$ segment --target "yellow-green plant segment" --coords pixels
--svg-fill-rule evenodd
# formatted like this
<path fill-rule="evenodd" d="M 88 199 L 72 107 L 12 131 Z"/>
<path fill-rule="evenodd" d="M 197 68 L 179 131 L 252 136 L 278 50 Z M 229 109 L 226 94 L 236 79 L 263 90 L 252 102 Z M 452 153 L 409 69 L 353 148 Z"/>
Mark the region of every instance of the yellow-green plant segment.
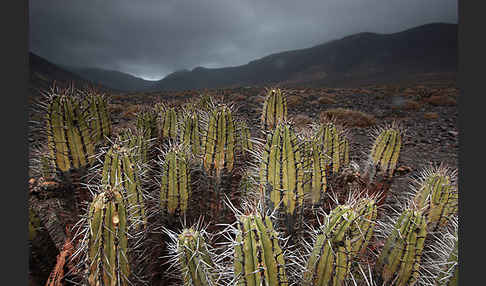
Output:
<path fill-rule="evenodd" d="M 409 209 L 405 209 L 400 216 L 397 221 L 394 228 L 386 240 L 375 267 L 375 271 L 379 277 L 383 280 L 384 285 L 390 285 L 393 280 L 393 285 L 413 285 L 418 281 L 419 273 L 420 263 L 427 231 L 426 226 L 426 219 L 424 215 L 419 212 Z"/>
<path fill-rule="evenodd" d="M 402 135 L 400 129 L 396 127 L 390 127 L 382 130 L 376 138 L 374 142 L 372 147 L 370 156 L 373 166 L 378 167 L 384 173 L 391 177 L 394 173 L 399 156 L 402 142 Z"/>
<path fill-rule="evenodd" d="M 134 162 L 147 163 L 149 162 L 149 158 L 150 142 L 145 137 L 138 129 L 135 133 L 131 129 L 127 129 L 122 132 L 118 137 L 119 142 L 123 142 L 123 145 L 129 149 L 129 153 L 133 159 Z"/>
<path fill-rule="evenodd" d="M 249 150 L 253 150 L 253 143 L 251 140 L 251 135 L 250 130 L 248 127 L 247 123 L 243 121 L 238 121 L 238 128 L 239 132 L 238 141 L 238 145 L 242 152 L 245 153 Z"/>
<path fill-rule="evenodd" d="M 178 116 L 175 107 L 167 107 L 163 105 L 157 105 L 156 108 L 159 118 L 159 129 L 161 139 L 177 139 L 178 133 Z"/>
<path fill-rule="evenodd" d="M 373 214 L 376 210 L 373 201 L 364 201 L 356 207 L 358 208 L 347 205 L 341 205 L 332 210 L 330 214 L 326 217 L 326 222 L 317 233 L 314 241 L 313 248 L 308 258 L 305 271 L 303 275 L 303 285 L 343 285 L 348 277 L 352 261 L 359 252 L 368 244 L 372 231 L 372 226 L 367 219 L 373 219 Z"/>
<path fill-rule="evenodd" d="M 451 184 L 451 177 L 447 169 L 443 168 L 438 168 L 427 175 L 422 180 L 413 201 L 416 208 L 424 213 L 427 219 L 428 229 L 429 232 L 434 231 L 446 225 L 453 216 L 457 215 L 458 211 L 458 194 L 456 186 Z"/>
<path fill-rule="evenodd" d="M 177 255 L 183 278 L 183 285 L 188 286 L 211 286 L 216 285 L 215 269 L 215 265 L 208 250 L 206 242 L 200 232 L 192 229 L 184 229 L 181 234 L 179 234 L 177 242 Z"/>
<path fill-rule="evenodd" d="M 121 194 L 117 191 L 107 190 L 97 195 L 94 199 L 89 208 L 89 229 L 88 252 L 88 285 L 131 285 L 129 282 L 130 270 L 127 247 L 128 247 L 127 232 L 127 211 Z"/>
<path fill-rule="evenodd" d="M 194 155 L 198 156 L 202 154 L 202 142 L 203 142 L 201 134 L 200 125 L 200 117 L 198 113 L 189 111 L 183 115 L 183 121 L 181 133 L 181 138 L 180 140 L 184 147 L 189 147 L 191 151 Z"/>
<path fill-rule="evenodd" d="M 210 112 L 206 128 L 204 131 L 203 142 L 203 165 L 206 172 L 211 173 L 214 171 L 218 177 L 224 168 L 228 173 L 232 171 L 235 161 L 236 129 L 231 109 L 225 105 L 221 105 Z"/>
<path fill-rule="evenodd" d="M 110 115 L 107 108 L 108 104 L 107 98 L 105 96 L 96 94 L 89 94 L 85 100 L 90 113 L 91 114 L 90 127 L 94 134 L 93 134 L 95 142 L 99 142 L 110 136 L 112 131 L 112 125 Z"/>
<path fill-rule="evenodd" d="M 130 147 L 122 145 L 115 144 L 106 152 L 102 173 L 102 185 L 121 190 L 127 205 L 130 210 L 130 217 L 136 223 L 135 226 L 137 228 L 141 225 L 146 226 L 147 220 L 142 190 L 140 174 L 132 156 Z"/>
<path fill-rule="evenodd" d="M 305 194 L 310 194 L 312 204 L 317 204 L 320 200 L 322 196 L 327 190 L 326 167 L 326 158 L 324 153 L 322 149 L 315 140 L 309 140 L 304 143 L 304 147 L 303 160 L 302 165 L 305 171 L 303 180 L 304 186 L 303 186 Z"/>
<path fill-rule="evenodd" d="M 73 96 L 61 95 L 57 95 L 50 98 L 47 106 L 46 123 L 47 136 L 49 155 L 52 159 L 57 169 L 63 172 L 87 166 L 94 162 L 94 155 L 95 149 L 93 139 L 88 124 L 90 118 L 88 112 L 83 112 L 80 100 Z"/>
<path fill-rule="evenodd" d="M 341 130 L 332 122 L 329 122 L 320 126 L 316 134 L 317 139 L 322 146 L 323 149 L 326 156 L 327 166 L 327 170 L 331 173 L 336 173 L 340 170 L 345 167 L 349 164 L 349 142 Z"/>
<path fill-rule="evenodd" d="M 157 120 L 157 113 L 153 110 L 145 110 L 147 111 L 142 111 L 138 113 L 137 114 L 136 121 L 136 125 L 137 129 L 141 131 L 144 135 L 146 139 L 151 139 L 158 138 L 159 134 L 158 135 L 159 132 Z"/>
<path fill-rule="evenodd" d="M 177 148 L 173 148 L 165 154 L 164 158 L 161 165 L 161 173 L 162 173 L 160 189 L 160 202 L 161 208 L 169 214 L 173 215 L 177 212 L 181 214 L 186 213 L 191 191 L 191 180 L 188 155 L 184 150 Z"/>
<path fill-rule="evenodd" d="M 236 281 L 236 285 L 255 286 L 264 285 L 272 286 L 277 285 L 289 285 L 285 269 L 285 263 L 283 253 L 279 243 L 279 239 L 277 233 L 274 229 L 271 221 L 268 216 L 262 217 L 258 214 L 252 215 L 239 216 L 238 223 L 238 230 L 234 247 L 234 270 Z"/>
<path fill-rule="evenodd" d="M 266 143 L 260 160 L 261 160 L 259 171 L 260 183 L 260 188 L 265 192 L 265 196 L 270 198 L 271 209 L 278 208 L 283 208 L 288 215 L 294 215 L 297 207 L 302 206 L 304 197 L 304 170 L 302 166 L 301 153 L 296 135 L 288 124 L 278 124 L 272 132 L 267 135 Z"/>
<path fill-rule="evenodd" d="M 269 130 L 273 128 L 278 124 L 287 120 L 287 101 L 286 97 L 280 89 L 268 89 L 265 99 L 261 118 L 262 126 L 263 130 Z"/>

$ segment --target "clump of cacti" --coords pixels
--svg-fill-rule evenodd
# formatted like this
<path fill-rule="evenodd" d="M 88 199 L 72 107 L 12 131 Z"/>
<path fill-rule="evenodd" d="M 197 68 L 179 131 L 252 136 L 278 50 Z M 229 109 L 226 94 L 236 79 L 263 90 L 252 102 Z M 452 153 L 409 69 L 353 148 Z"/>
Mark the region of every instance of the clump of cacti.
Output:
<path fill-rule="evenodd" d="M 90 127 L 94 134 L 93 134 L 95 142 L 105 141 L 105 139 L 111 135 L 112 131 L 112 126 L 110 114 L 108 111 L 108 101 L 105 96 L 92 91 L 86 97 L 84 103 L 89 110 L 90 116 L 91 114 L 91 119 L 89 123 Z"/>
<path fill-rule="evenodd" d="M 183 113 L 182 120 L 180 140 L 179 140 L 184 146 L 189 147 L 192 153 L 196 156 L 202 155 L 202 146 L 201 125 L 201 121 L 199 113 L 195 111 L 187 111 Z"/>
<path fill-rule="evenodd" d="M 373 199 L 364 198 L 352 204 L 340 205 L 333 209 L 329 215 L 324 214 L 324 222 L 313 234 L 313 244 L 307 259 L 304 272 L 302 278 L 302 285 L 343 285 L 346 281 L 350 280 L 351 266 L 352 261 L 365 250 L 368 245 L 373 234 L 376 215 L 376 206 Z"/>
<path fill-rule="evenodd" d="M 95 197 L 89 208 L 89 232 L 87 256 L 87 283 L 90 285 L 130 285 L 130 265 L 128 249 L 127 227 L 127 209 L 121 194 L 117 191 L 108 189 Z"/>
<path fill-rule="evenodd" d="M 160 207 L 164 214 L 174 216 L 176 213 L 181 216 L 184 216 L 188 209 L 188 206 L 191 194 L 191 166 L 189 154 L 184 147 L 179 145 L 171 148 L 163 154 L 163 158 L 159 162 L 160 174 Z"/>
<path fill-rule="evenodd" d="M 396 167 L 398 160 L 402 144 L 402 138 L 403 134 L 402 128 L 395 122 L 387 126 L 376 129 L 374 133 L 374 141 L 369 154 L 369 161 L 368 172 L 370 172 L 370 180 L 373 176 L 377 170 L 383 177 L 392 177 Z"/>
<path fill-rule="evenodd" d="M 333 174 L 337 173 L 344 168 L 349 164 L 349 144 L 348 140 L 346 136 L 346 130 L 332 121 L 317 126 L 315 136 L 321 145 L 326 156 L 326 164 L 328 172 Z"/>
<path fill-rule="evenodd" d="M 176 140 L 178 135 L 178 115 L 176 111 L 175 107 L 169 107 L 162 103 L 155 106 L 158 117 L 159 133 L 160 139 L 165 140 L 165 139 Z"/>
<path fill-rule="evenodd" d="M 89 126 L 90 114 L 83 110 L 81 99 L 70 91 L 65 93 L 51 95 L 46 105 L 46 114 L 45 118 L 46 126 L 47 143 L 49 154 L 58 170 L 65 172 L 81 168 L 90 165 L 94 162 L 95 148 L 95 143 Z"/>
<path fill-rule="evenodd" d="M 183 286 L 212 286 L 219 285 L 218 283 L 219 275 L 217 266 L 213 258 L 214 255 L 206 241 L 207 236 L 205 230 L 197 226 L 189 228 L 184 228 L 181 232 L 177 233 L 167 229 L 164 230 L 168 234 L 172 241 L 169 246 L 170 254 L 172 257 L 172 263 L 177 266 L 179 272 L 175 275 L 170 275 L 176 277 L 176 280 L 181 281 Z"/>
<path fill-rule="evenodd" d="M 231 108 L 226 105 L 220 105 L 209 112 L 206 116 L 203 131 L 203 165 L 206 172 L 212 174 L 219 176 L 223 170 L 227 172 L 232 172 L 235 162 L 236 141 L 237 137 L 235 122 Z"/>
<path fill-rule="evenodd" d="M 124 145 L 130 142 L 124 141 L 115 144 L 106 152 L 101 176 L 101 185 L 120 190 L 126 203 L 130 210 L 130 216 L 133 220 L 132 222 L 134 227 L 137 228 L 141 225 L 146 226 L 147 220 L 142 183 L 140 166 L 134 161 L 133 153 L 136 147 L 131 147 Z"/>
<path fill-rule="evenodd" d="M 281 243 L 277 232 L 273 229 L 273 224 L 269 216 L 263 216 L 259 214 L 250 214 L 246 215 L 242 215 L 238 218 L 237 225 L 237 232 L 234 247 L 234 273 L 236 285 L 276 285 L 289 285 L 285 267 L 284 253 L 280 245 Z"/>
<path fill-rule="evenodd" d="M 282 210 L 286 223 L 287 230 L 292 234 L 299 210 L 303 206 L 304 198 L 304 169 L 302 165 L 302 158 L 301 149 L 297 137 L 289 124 L 285 123 L 279 123 L 272 132 L 268 133 L 264 147 L 258 159 L 259 163 L 259 185 L 260 191 L 264 196 L 270 210 Z"/>
<path fill-rule="evenodd" d="M 311 203 L 314 205 L 320 202 L 327 190 L 326 163 L 326 155 L 323 151 L 322 146 L 318 144 L 317 140 L 311 139 L 304 141 L 304 144 L 302 160 L 302 166 L 305 171 L 303 180 L 304 186 L 303 188 L 305 193 L 310 195 Z"/>
<path fill-rule="evenodd" d="M 422 254 L 424 246 L 424 242 L 427 234 L 427 222 L 425 216 L 420 212 L 409 209 L 404 209 L 396 221 L 387 238 L 379 256 L 374 269 L 377 276 L 377 280 L 382 282 L 386 285 L 390 283 L 394 285 L 414 285 L 417 281 L 419 276 L 420 264 Z"/>
<path fill-rule="evenodd" d="M 157 113 L 153 110 L 145 110 L 138 113 L 137 112 L 136 119 L 136 125 L 137 129 L 141 131 L 144 134 L 145 138 L 149 140 L 158 138 L 159 134 L 159 131 L 157 119 Z"/>
<path fill-rule="evenodd" d="M 276 88 L 272 88 L 267 90 L 262 112 L 261 118 L 262 128 L 264 130 L 269 130 L 275 127 L 279 123 L 287 121 L 287 100 L 285 95 L 281 89 Z"/>
<path fill-rule="evenodd" d="M 94 165 L 94 177 L 84 185 L 98 188 L 81 225 L 85 226 L 73 242 L 80 244 L 85 258 L 81 273 L 88 285 L 139 285 L 149 276 L 152 284 L 168 277 L 181 285 L 363 285 L 408 285 L 421 284 L 454 285 L 457 278 L 457 236 L 442 235 L 456 224 L 458 191 L 454 172 L 444 167 L 426 169 L 416 183 L 415 189 L 400 203 L 404 206 L 390 224 L 381 206 L 383 199 L 378 193 L 391 186 L 402 146 L 403 129 L 394 123 L 377 130 L 364 172 L 360 172 L 358 164 L 350 161 L 350 143 L 347 131 L 332 120 L 309 128 L 309 134 L 297 134 L 287 116 L 287 108 L 284 90 L 270 89 L 267 93 L 261 118 L 261 132 L 256 132 L 232 105 L 207 95 L 187 104 L 182 111 L 162 103 L 137 114 L 136 128 L 121 130 L 117 138 L 113 138 L 106 97 L 90 93 L 84 100 L 67 94 L 52 95 L 46 105 L 47 149 L 39 149 L 36 165 L 42 178 L 52 178 L 53 170 L 64 172 Z M 29 211 L 29 238 L 34 241 L 39 235 L 36 231 L 44 226 Z M 202 214 L 199 220 L 208 222 L 207 231 L 199 226 L 185 227 L 187 222 Z M 59 195 L 45 188 L 36 190 L 37 194 Z M 104 146 L 101 153 L 95 150 L 103 139 L 112 146 Z M 166 270 L 167 253 L 171 256 L 171 266 Z M 443 246 L 441 236 L 450 238 Z M 73 192 L 80 193 L 80 188 L 69 188 Z M 97 167 L 95 154 L 102 164 Z"/>
<path fill-rule="evenodd" d="M 425 214 L 427 219 L 428 231 L 432 232 L 446 226 L 449 221 L 458 213 L 458 195 L 457 186 L 455 186 L 456 177 L 454 171 L 443 165 L 438 167 L 430 167 L 424 170 L 420 178 L 416 180 L 416 186 L 412 203 L 414 207 L 421 211 Z"/>

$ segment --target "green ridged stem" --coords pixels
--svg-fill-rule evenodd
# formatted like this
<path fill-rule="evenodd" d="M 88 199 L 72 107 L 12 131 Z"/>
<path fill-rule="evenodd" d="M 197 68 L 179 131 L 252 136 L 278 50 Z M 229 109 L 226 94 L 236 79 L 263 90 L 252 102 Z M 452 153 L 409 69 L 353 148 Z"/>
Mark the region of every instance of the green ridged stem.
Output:
<path fill-rule="evenodd" d="M 304 153 L 302 166 L 305 169 L 303 182 L 304 182 L 303 190 L 305 194 L 310 194 L 312 204 L 317 204 L 321 198 L 321 194 L 324 194 L 327 190 L 326 167 L 326 158 L 324 153 L 321 148 L 315 140 L 310 140 L 304 143 Z"/>
<path fill-rule="evenodd" d="M 83 112 L 80 101 L 76 97 L 72 96 L 60 95 L 52 98 L 48 104 L 46 119 L 47 138 L 49 154 L 55 164 L 56 168 L 63 172 L 91 165 L 94 161 L 94 154 L 95 148 L 90 129 L 88 128 L 89 114 Z"/>
<path fill-rule="evenodd" d="M 377 206 L 375 200 L 364 198 L 359 201 L 354 209 L 358 218 L 351 228 L 353 237 L 360 237 L 351 243 L 352 249 L 352 253 L 355 255 L 359 255 L 363 253 L 366 249 L 374 232 L 375 226 L 375 221 L 377 217 Z"/>
<path fill-rule="evenodd" d="M 251 135 L 250 130 L 247 125 L 246 122 L 242 121 L 238 121 L 238 128 L 239 132 L 238 141 L 238 145 L 239 147 L 242 151 L 244 153 L 248 152 L 248 150 L 252 150 L 253 148 L 253 143 L 251 140 Z"/>
<path fill-rule="evenodd" d="M 182 138 L 180 140 L 185 147 L 189 147 L 192 153 L 197 156 L 202 155 L 202 142 L 203 142 L 200 129 L 200 118 L 198 113 L 194 112 L 189 112 L 184 115 L 183 119 L 183 123 L 181 133 Z"/>
<path fill-rule="evenodd" d="M 224 168 L 228 172 L 232 171 L 235 161 L 236 132 L 235 123 L 230 108 L 225 105 L 223 105 L 214 109 L 210 112 L 206 128 L 204 131 L 203 142 L 203 164 L 205 171 L 211 174 L 214 170 L 218 178 Z"/>
<path fill-rule="evenodd" d="M 103 166 L 101 183 L 105 186 L 109 186 L 121 190 L 126 203 L 130 210 L 130 218 L 136 222 L 134 227 L 139 228 L 141 224 L 145 227 L 147 223 L 145 204 L 143 198 L 141 182 L 133 157 L 132 150 L 126 146 L 115 144 L 106 153 Z"/>
<path fill-rule="evenodd" d="M 288 124 L 280 124 L 275 127 L 274 132 L 267 134 L 266 144 L 262 154 L 259 172 L 260 182 L 260 187 L 267 192 L 264 196 L 269 196 L 271 205 L 270 206 L 271 210 L 278 206 L 284 209 L 287 215 L 294 215 L 297 207 L 303 205 L 304 191 L 303 185 L 304 175 L 304 171 L 301 160 L 301 152 L 298 144 L 296 135 Z"/>
<path fill-rule="evenodd" d="M 162 104 L 160 104 L 155 107 L 157 112 L 159 116 L 159 121 L 160 139 L 177 139 L 178 133 L 178 116 L 175 107 L 168 107 Z"/>
<path fill-rule="evenodd" d="M 327 160 L 327 168 L 329 173 L 336 173 L 343 168 L 349 164 L 349 143 L 347 138 L 342 134 L 334 123 L 328 121 L 328 123 L 321 125 L 317 132 L 316 136 L 320 143 L 323 147 Z"/>
<path fill-rule="evenodd" d="M 407 209 L 402 212 L 396 223 L 392 233 L 388 236 L 375 266 L 375 272 L 382 280 L 385 286 L 394 281 L 393 285 L 414 285 L 417 281 L 419 275 L 420 261 L 424 246 L 424 242 L 427 234 L 426 225 L 426 217 L 419 212 Z"/>
<path fill-rule="evenodd" d="M 287 120 L 287 102 L 286 97 L 280 89 L 269 89 L 267 92 L 264 103 L 263 108 L 261 119 L 262 125 L 262 129 L 269 130 L 273 128 L 278 124 Z"/>
<path fill-rule="evenodd" d="M 110 137 L 112 130 L 112 125 L 110 115 L 107 108 L 108 104 L 107 98 L 105 96 L 94 94 L 92 94 L 86 97 L 85 103 L 88 108 L 91 115 L 90 126 L 91 130 L 93 130 L 93 134 L 95 142 L 104 141 L 106 137 Z"/>
<path fill-rule="evenodd" d="M 178 259 L 181 268 L 184 284 L 186 286 L 209 286 L 216 285 L 216 281 L 214 271 L 215 265 L 210 255 L 204 238 L 199 231 L 196 231 L 192 229 L 184 229 L 178 237 L 177 251 Z"/>
<path fill-rule="evenodd" d="M 254 286 L 265 285 L 271 286 L 282 285 L 289 285 L 285 269 L 285 263 L 282 250 L 279 244 L 278 234 L 274 229 L 270 218 L 266 216 L 262 218 L 260 215 L 244 215 L 239 218 L 238 223 L 238 231 L 234 248 L 235 257 L 234 260 L 234 272 L 237 279 L 236 285 Z"/>
<path fill-rule="evenodd" d="M 388 174 L 389 177 L 393 176 L 399 156 L 402 142 L 402 136 L 400 130 L 397 128 L 389 128 L 383 130 L 376 138 L 373 144 L 370 155 L 371 161 L 373 165 L 379 167 L 383 174 Z"/>
<path fill-rule="evenodd" d="M 160 190 L 160 202 L 161 208 L 169 214 L 174 215 L 177 210 L 181 215 L 186 213 L 191 190 L 191 180 L 188 157 L 187 153 L 180 149 L 174 148 L 166 153 L 161 168 L 162 174 Z"/>
<path fill-rule="evenodd" d="M 123 143 L 130 151 L 129 152 L 134 162 L 147 163 L 149 162 L 149 153 L 150 145 L 148 140 L 140 133 L 134 132 L 133 133 L 131 129 L 127 129 L 122 132 L 118 137 L 118 141 Z"/>
<path fill-rule="evenodd" d="M 88 252 L 88 281 L 89 285 L 131 285 L 129 282 L 130 270 L 127 247 L 128 247 L 127 232 L 127 211 L 121 194 L 117 191 L 108 190 L 97 195 L 94 199 L 89 208 L 89 229 Z"/>
<path fill-rule="evenodd" d="M 141 131 L 144 135 L 146 139 L 153 139 L 158 138 L 159 134 L 158 136 L 159 131 L 157 121 L 157 114 L 154 110 L 150 110 L 148 111 L 144 111 L 137 113 L 136 121 L 136 125 L 137 129 Z"/>
<path fill-rule="evenodd" d="M 344 205 L 340 205 L 331 211 L 327 219 L 327 223 L 321 228 L 315 239 L 312 251 L 308 259 L 303 277 L 303 285 L 317 285 L 321 286 L 328 285 L 343 285 L 349 274 L 352 260 L 358 252 L 353 250 L 363 246 L 364 242 L 359 242 L 365 240 L 365 235 L 356 230 L 360 221 L 360 216 L 350 206 Z"/>
<path fill-rule="evenodd" d="M 458 211 L 458 197 L 457 190 L 451 183 L 451 178 L 447 174 L 440 170 L 434 172 L 425 177 L 419 187 L 419 191 L 414 198 L 414 203 L 418 210 L 423 211 L 427 219 L 428 231 L 432 232 L 447 225 L 451 217 L 457 215 Z"/>

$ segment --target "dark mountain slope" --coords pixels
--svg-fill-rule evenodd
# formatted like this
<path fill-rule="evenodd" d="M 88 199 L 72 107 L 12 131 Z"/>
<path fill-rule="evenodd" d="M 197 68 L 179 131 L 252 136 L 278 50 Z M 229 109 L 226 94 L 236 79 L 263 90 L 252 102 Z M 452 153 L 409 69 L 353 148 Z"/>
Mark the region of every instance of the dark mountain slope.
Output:
<path fill-rule="evenodd" d="M 282 82 L 287 83 L 304 83 L 317 82 L 324 84 L 345 79 L 360 79 L 378 77 L 388 73 L 398 76 L 402 74 L 440 72 L 457 72 L 457 24 L 428 24 L 401 32 L 387 35 L 371 33 L 361 33 L 336 40 L 310 48 L 279 53 L 270 55 L 241 66 L 224 68 L 209 69 L 200 67 L 193 70 L 174 73 L 159 81 L 157 85 L 159 89 L 188 89 L 244 85 L 258 85 Z"/>

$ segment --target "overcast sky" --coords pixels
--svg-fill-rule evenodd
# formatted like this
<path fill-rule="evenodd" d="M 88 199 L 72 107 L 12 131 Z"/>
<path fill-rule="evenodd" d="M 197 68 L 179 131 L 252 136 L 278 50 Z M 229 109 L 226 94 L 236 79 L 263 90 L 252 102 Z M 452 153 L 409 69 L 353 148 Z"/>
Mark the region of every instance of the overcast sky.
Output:
<path fill-rule="evenodd" d="M 191 70 L 197 66 L 216 67 L 241 65 L 275 52 L 305 48 L 360 32 L 393 33 L 424 24 L 435 22 L 458 23 L 457 0 L 263 0 L 30 0 L 29 4 L 30 50 L 38 55 L 58 64 L 95 67 L 122 71 L 145 79 L 158 80 L 172 72 L 183 69 Z"/>

